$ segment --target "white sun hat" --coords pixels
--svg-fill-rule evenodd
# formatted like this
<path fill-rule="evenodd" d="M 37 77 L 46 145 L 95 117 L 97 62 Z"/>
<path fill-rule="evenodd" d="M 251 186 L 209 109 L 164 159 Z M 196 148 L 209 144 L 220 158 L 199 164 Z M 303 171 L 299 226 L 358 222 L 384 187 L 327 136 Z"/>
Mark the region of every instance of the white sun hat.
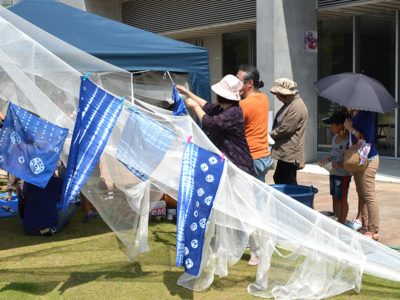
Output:
<path fill-rule="evenodd" d="M 230 100 L 237 101 L 241 100 L 240 93 L 241 90 L 243 86 L 243 84 L 240 80 L 240 79 L 233 75 L 229 74 L 229 75 L 224 76 L 219 82 L 213 85 L 212 85 L 211 89 L 218 95 L 226 99 Z"/>

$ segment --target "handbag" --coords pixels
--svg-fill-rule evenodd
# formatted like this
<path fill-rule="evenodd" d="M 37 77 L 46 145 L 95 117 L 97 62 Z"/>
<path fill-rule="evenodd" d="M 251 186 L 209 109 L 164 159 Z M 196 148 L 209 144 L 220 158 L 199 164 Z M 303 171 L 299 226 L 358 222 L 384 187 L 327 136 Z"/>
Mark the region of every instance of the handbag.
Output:
<path fill-rule="evenodd" d="M 360 164 L 361 160 L 360 155 L 358 151 L 358 141 L 360 140 L 360 136 L 353 145 L 345 151 L 344 157 L 343 164 L 344 169 L 350 172 L 355 173 L 360 172 L 365 170 L 368 164 L 368 160 L 365 160 L 363 164 Z M 361 138 L 363 138 L 363 134 L 360 134 Z"/>

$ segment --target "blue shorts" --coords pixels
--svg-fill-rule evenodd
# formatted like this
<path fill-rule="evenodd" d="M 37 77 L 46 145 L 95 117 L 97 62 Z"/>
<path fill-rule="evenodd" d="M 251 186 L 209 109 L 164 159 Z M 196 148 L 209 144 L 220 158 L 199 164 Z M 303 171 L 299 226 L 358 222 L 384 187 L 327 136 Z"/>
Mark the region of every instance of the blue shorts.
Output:
<path fill-rule="evenodd" d="M 351 176 L 342 176 L 330 175 L 330 194 L 339 200 L 347 199 L 349 187 L 351 180 Z"/>

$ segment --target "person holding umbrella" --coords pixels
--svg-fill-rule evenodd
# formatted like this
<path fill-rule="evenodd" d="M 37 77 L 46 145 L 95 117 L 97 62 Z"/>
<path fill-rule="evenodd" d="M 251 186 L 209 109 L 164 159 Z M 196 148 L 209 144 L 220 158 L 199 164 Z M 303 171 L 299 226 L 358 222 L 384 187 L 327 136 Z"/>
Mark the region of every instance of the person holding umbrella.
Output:
<path fill-rule="evenodd" d="M 375 185 L 375 178 L 379 164 L 379 156 L 375 146 L 375 113 L 367 111 L 363 111 L 352 109 L 348 109 L 352 119 L 347 118 L 343 125 L 351 134 L 351 140 L 353 144 L 357 143 L 358 139 L 363 138 L 370 146 L 370 150 L 368 154 L 368 158 L 366 162 L 367 166 L 364 170 L 353 174 L 359 201 L 359 207 L 358 218 L 361 213 L 362 223 L 362 228 L 358 230 L 365 235 L 375 240 L 379 240 L 379 202 L 376 196 Z"/>
<path fill-rule="evenodd" d="M 398 107 L 398 105 L 394 99 L 382 84 L 378 81 L 363 74 L 353 73 L 341 73 L 322 78 L 315 83 L 319 95 L 346 107 L 351 117 L 345 121 L 344 126 L 351 134 L 351 139 L 353 143 L 357 143 L 358 139 L 363 139 L 370 147 L 365 164 L 367 164 L 365 170 L 353 173 L 359 200 L 359 213 L 362 219 L 362 228 L 358 230 L 366 236 L 375 240 L 379 240 L 379 202 L 376 196 L 375 185 L 375 178 L 379 163 L 379 157 L 375 145 L 375 112 L 384 113 Z"/>

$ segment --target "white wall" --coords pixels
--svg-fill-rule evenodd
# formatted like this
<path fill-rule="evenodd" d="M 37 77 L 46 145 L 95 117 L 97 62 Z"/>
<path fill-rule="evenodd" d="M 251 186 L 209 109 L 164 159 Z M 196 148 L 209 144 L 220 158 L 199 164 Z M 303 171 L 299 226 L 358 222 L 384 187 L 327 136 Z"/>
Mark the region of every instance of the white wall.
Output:
<path fill-rule="evenodd" d="M 210 78 L 211 85 L 218 82 L 222 77 L 223 70 L 222 69 L 222 35 L 215 35 L 213 36 L 209 36 L 200 38 L 184 40 L 181 41 L 196 45 L 196 40 L 203 40 L 203 47 L 207 49 L 209 54 L 209 58 Z M 215 104 L 216 101 L 214 92 L 212 95 L 212 100 Z"/>
<path fill-rule="evenodd" d="M 298 90 L 308 109 L 309 113 L 309 117 L 306 134 L 305 153 L 306 159 L 308 162 L 317 160 L 317 95 L 313 84 L 317 79 L 317 53 L 307 53 L 303 51 L 303 32 L 306 30 L 317 30 L 317 26 L 314 0 L 303 0 L 299 1 L 287 0 L 257 0 L 257 66 L 265 83 L 264 93 L 266 92 L 270 100 L 271 109 L 276 113 L 282 105 L 273 95 L 268 92 L 275 78 L 286 77 L 292 79 L 298 84 Z"/>
<path fill-rule="evenodd" d="M 57 0 L 57 1 L 76 8 L 111 19 L 121 22 L 121 0 Z"/>

